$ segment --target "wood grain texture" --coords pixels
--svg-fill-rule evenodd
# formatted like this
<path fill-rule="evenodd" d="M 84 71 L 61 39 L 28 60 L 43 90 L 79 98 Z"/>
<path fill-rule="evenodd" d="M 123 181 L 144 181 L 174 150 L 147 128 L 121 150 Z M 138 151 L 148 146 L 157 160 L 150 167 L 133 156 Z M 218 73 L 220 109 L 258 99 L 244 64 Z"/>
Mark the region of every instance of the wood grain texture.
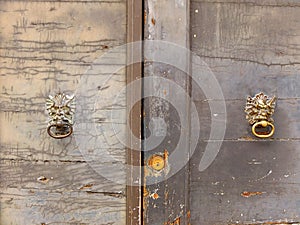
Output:
<path fill-rule="evenodd" d="M 126 82 L 125 75 L 126 50 L 115 47 L 126 43 L 126 1 L 0 1 L 0 67 L 1 99 L 0 103 L 1 175 L 1 212 L 0 223 L 16 225 L 23 224 L 125 224 L 126 220 L 126 173 L 124 166 L 126 159 L 125 148 L 111 125 L 115 123 L 122 136 L 125 125 L 126 105 L 125 91 L 121 92 Z M 76 106 L 74 132 L 71 137 L 60 140 L 51 139 L 46 132 L 48 118 L 45 111 L 45 101 L 49 94 L 54 95 L 59 91 L 76 95 Z"/>
<path fill-rule="evenodd" d="M 201 122 L 201 139 L 191 161 L 191 210 L 192 224 L 210 225 L 237 224 L 248 224 L 299 223 L 299 149 L 300 128 L 299 121 L 299 68 L 299 18 L 299 1 L 247 0 L 238 1 L 196 0 L 191 2 L 191 49 L 205 62 L 219 82 L 222 89 L 227 108 L 227 128 L 224 140 L 210 140 L 209 135 L 212 117 L 218 118 L 218 114 L 211 115 L 208 101 L 217 102 L 221 99 L 208 99 L 202 91 L 194 85 L 192 95 L 198 109 Z M 254 137 L 245 118 L 244 107 L 246 103 L 246 96 L 255 94 L 262 91 L 270 96 L 276 95 L 278 99 L 274 115 L 276 131 L 272 138 L 263 140 Z M 198 166 L 208 142 L 223 142 L 218 155 L 207 171 L 199 172 Z M 202 76 L 200 72 L 192 76 Z"/>
<path fill-rule="evenodd" d="M 204 58 L 229 59 L 241 62 L 246 62 L 265 65 L 265 66 L 274 65 L 282 66 L 287 65 L 299 65 L 299 30 L 298 15 L 299 9 L 296 7 L 280 7 L 274 8 L 267 6 L 253 5 L 249 3 L 245 4 L 233 4 L 224 2 L 224 4 L 216 3 L 199 2 L 195 1 L 192 8 L 192 16 L 195 23 L 192 24 L 192 50 L 196 52 L 199 56 Z M 280 6 L 280 2 L 286 1 L 273 1 L 276 5 Z"/>

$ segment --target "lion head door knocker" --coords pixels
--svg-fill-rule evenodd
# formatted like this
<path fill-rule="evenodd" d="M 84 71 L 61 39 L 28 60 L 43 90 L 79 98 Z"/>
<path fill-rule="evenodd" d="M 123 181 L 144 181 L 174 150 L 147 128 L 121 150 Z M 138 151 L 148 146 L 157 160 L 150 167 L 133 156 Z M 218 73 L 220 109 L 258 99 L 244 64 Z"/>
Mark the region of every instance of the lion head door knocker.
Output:
<path fill-rule="evenodd" d="M 269 98 L 268 96 L 261 92 L 252 97 L 249 96 L 247 99 L 247 103 L 245 108 L 246 118 L 251 126 L 252 126 L 252 133 L 257 137 L 262 138 L 266 138 L 271 137 L 274 133 L 275 129 L 274 122 L 272 116 L 274 112 L 276 103 L 276 97 Z"/>
<path fill-rule="evenodd" d="M 54 96 L 49 95 L 51 96 L 46 100 L 46 109 L 48 113 L 49 117 L 49 119 L 47 131 L 50 136 L 57 139 L 61 139 L 67 137 L 71 135 L 73 131 L 73 118 L 75 111 L 75 103 L 74 96 L 69 96 L 63 93 L 59 93 Z"/>

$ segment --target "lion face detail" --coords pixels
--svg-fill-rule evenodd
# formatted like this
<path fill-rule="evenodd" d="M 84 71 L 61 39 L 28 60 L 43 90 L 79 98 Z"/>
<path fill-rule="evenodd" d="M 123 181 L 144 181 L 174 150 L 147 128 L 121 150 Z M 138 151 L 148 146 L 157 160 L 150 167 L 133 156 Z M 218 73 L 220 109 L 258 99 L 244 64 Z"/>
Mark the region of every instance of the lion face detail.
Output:
<path fill-rule="evenodd" d="M 275 109 L 276 103 L 276 97 L 269 98 L 269 97 L 261 92 L 253 97 L 248 96 L 247 101 L 247 103 L 245 109 L 246 114 L 246 118 L 250 124 L 251 125 L 252 125 L 257 122 L 265 120 L 271 123 L 275 122 L 274 121 L 272 117 L 273 114 Z"/>
<path fill-rule="evenodd" d="M 54 124 L 59 125 L 68 124 L 72 125 L 73 123 L 73 116 L 75 111 L 75 107 L 74 96 L 69 96 L 62 93 L 58 93 L 57 95 L 53 96 L 50 95 L 46 102 L 46 109 L 48 113 L 50 121 L 49 120 L 49 125 L 53 125 Z"/>

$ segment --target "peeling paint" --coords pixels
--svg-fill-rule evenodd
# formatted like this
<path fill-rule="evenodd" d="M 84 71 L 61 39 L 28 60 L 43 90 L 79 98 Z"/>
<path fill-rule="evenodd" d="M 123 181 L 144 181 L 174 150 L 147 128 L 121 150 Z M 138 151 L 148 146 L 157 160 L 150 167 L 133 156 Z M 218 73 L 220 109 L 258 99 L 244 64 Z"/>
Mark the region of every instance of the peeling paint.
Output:
<path fill-rule="evenodd" d="M 164 225 L 180 225 L 181 224 L 180 221 L 180 217 L 178 217 L 172 222 L 169 221 L 164 223 Z"/>
<path fill-rule="evenodd" d="M 155 192 L 154 194 L 153 192 L 150 196 L 151 198 L 155 200 L 159 198 L 159 195 Z"/>
<path fill-rule="evenodd" d="M 79 188 L 80 190 L 87 189 L 93 187 L 93 184 L 87 184 L 83 185 L 83 186 Z"/>
<path fill-rule="evenodd" d="M 149 190 L 147 184 L 147 179 L 150 177 L 158 177 L 166 175 L 169 171 L 169 167 L 168 156 L 169 154 L 167 150 L 165 149 L 163 153 L 156 153 L 149 157 L 146 163 L 144 164 L 148 165 L 144 167 L 144 178 L 143 199 L 143 209 L 146 213 L 149 205 L 149 200 L 150 198 L 154 200 L 156 200 L 160 198 L 159 194 L 157 193 L 160 189 L 156 189 L 153 191 Z M 164 195 L 165 199 L 168 199 L 168 192 L 165 191 Z M 157 209 L 157 207 L 156 203 L 152 206 Z M 143 224 L 145 224 L 146 219 L 144 217 Z"/>
<path fill-rule="evenodd" d="M 240 225 L 300 225 L 300 223 L 298 222 L 258 222 L 256 223 L 247 223 L 246 224 L 244 223 Z M 235 225 L 236 223 L 234 224 L 227 224 L 230 225 Z"/>
<path fill-rule="evenodd" d="M 45 177 L 46 176 L 41 176 L 37 178 L 37 181 L 44 184 L 48 183 L 50 179 Z"/>
<path fill-rule="evenodd" d="M 241 193 L 241 196 L 247 198 L 254 196 L 261 195 L 265 192 L 251 192 L 245 191 Z"/>

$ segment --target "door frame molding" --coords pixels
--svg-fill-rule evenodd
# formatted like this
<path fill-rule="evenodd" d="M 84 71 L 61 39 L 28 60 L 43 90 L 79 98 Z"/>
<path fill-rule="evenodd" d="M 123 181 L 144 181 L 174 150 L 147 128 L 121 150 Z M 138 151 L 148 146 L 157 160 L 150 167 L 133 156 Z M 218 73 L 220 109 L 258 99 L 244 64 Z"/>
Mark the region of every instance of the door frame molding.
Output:
<path fill-rule="evenodd" d="M 138 225 L 142 224 L 142 201 L 141 170 L 137 172 L 136 167 L 141 168 L 142 160 L 141 152 L 127 147 L 127 160 L 126 164 L 128 168 L 127 175 L 126 198 L 126 225 Z M 143 5 L 143 0 L 127 0 L 127 43 L 138 42 L 142 43 L 143 37 L 143 18 L 144 14 Z M 127 65 L 126 70 L 126 86 L 133 81 L 142 78 L 143 65 L 142 56 L 143 49 L 140 45 L 140 51 L 131 48 L 132 46 L 128 44 L 127 51 L 127 62 L 131 62 L 131 58 L 140 59 L 138 63 Z M 139 137 L 142 135 L 142 129 L 141 120 L 136 118 L 141 118 L 142 112 L 142 103 L 140 102 L 136 103 L 133 108 L 128 107 L 132 104 L 126 104 L 126 114 L 129 121 L 128 124 L 132 133 Z M 137 95 L 142 99 L 142 86 L 134 85 L 135 90 L 126 93 L 126 101 L 129 102 Z M 128 145 L 133 147 L 131 138 L 129 134 L 127 137 Z"/>

